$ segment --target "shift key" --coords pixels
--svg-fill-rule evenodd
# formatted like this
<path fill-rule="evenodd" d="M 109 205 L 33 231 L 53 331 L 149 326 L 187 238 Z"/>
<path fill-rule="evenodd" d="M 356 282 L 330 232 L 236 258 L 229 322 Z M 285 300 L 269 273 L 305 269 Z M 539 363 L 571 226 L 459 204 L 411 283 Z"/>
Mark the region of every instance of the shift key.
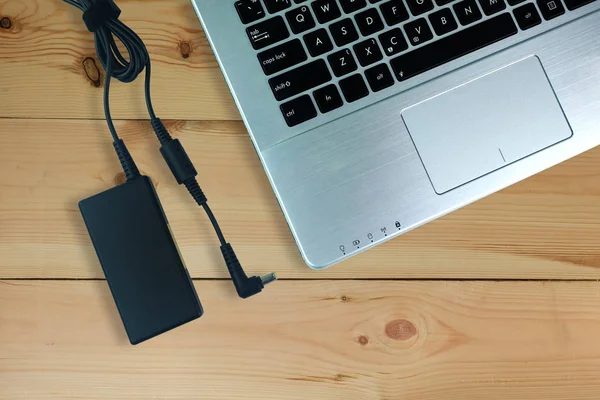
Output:
<path fill-rule="evenodd" d="M 282 17 L 278 16 L 249 27 L 245 30 L 254 49 L 258 50 L 271 45 L 287 38 L 291 35 Z"/>
<path fill-rule="evenodd" d="M 332 77 L 324 60 L 320 59 L 279 75 L 269 80 L 269 83 L 276 99 L 283 100 L 291 97 L 316 87 L 331 80 Z"/>

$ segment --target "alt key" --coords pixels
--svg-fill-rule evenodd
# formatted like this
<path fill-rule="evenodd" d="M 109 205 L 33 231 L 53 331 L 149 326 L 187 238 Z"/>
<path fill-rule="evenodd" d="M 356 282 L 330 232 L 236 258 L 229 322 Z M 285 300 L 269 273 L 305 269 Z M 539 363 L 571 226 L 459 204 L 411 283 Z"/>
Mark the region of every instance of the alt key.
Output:
<path fill-rule="evenodd" d="M 311 119 L 317 116 L 317 111 L 309 95 L 304 95 L 295 99 L 280 105 L 280 108 L 288 126 L 292 127 Z"/>
<path fill-rule="evenodd" d="M 529 3 L 513 10 L 516 19 L 519 26 L 522 30 L 526 30 L 538 25 L 541 23 L 541 18 L 535 7 L 534 3 Z"/>

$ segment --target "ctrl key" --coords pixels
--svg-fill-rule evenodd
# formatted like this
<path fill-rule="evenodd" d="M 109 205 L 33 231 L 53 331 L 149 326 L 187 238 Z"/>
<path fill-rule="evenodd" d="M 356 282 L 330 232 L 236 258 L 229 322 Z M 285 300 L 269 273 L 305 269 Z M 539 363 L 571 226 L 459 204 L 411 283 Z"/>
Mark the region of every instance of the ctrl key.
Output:
<path fill-rule="evenodd" d="M 311 119 L 317 116 L 317 111 L 309 95 L 304 95 L 295 99 L 280 105 L 280 108 L 288 126 L 292 127 Z"/>

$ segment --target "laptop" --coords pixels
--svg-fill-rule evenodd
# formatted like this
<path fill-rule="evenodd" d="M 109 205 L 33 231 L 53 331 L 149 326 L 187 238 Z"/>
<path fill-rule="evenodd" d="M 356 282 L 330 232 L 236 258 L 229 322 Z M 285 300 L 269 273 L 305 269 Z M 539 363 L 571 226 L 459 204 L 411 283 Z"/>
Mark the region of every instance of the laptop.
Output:
<path fill-rule="evenodd" d="M 325 268 L 526 178 L 600 144 L 600 0 L 191 0 L 243 119 L 305 262 L 313 269 Z"/>

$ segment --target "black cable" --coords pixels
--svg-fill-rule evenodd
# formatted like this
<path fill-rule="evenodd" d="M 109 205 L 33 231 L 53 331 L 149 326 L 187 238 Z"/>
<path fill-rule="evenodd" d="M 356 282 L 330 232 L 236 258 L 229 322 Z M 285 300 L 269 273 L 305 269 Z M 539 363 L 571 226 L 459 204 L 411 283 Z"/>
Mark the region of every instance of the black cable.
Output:
<path fill-rule="evenodd" d="M 110 105 L 109 98 L 110 88 L 112 69 L 112 62 L 109 61 L 105 68 L 105 75 L 104 89 L 103 100 L 105 116 L 109 130 L 113 138 L 114 142 L 120 140 L 114 125 L 110 111 Z"/>
<path fill-rule="evenodd" d="M 110 81 L 112 76 L 121 82 L 128 83 L 135 81 L 141 72 L 146 68 L 146 99 L 148 110 L 152 118 L 156 118 L 152 106 L 150 96 L 150 58 L 144 43 L 138 35 L 118 19 L 113 17 L 105 19 L 94 32 L 94 37 L 97 56 L 99 61 L 106 73 L 104 92 L 104 106 L 107 123 L 114 140 L 119 140 L 110 112 L 109 99 Z M 76 7 L 85 12 L 100 4 L 111 4 L 106 2 L 91 0 L 62 0 Z M 129 62 L 121 53 L 116 43 L 116 37 L 125 47 L 129 56 Z"/>
<path fill-rule="evenodd" d="M 159 118 L 155 114 L 152 103 L 150 86 L 151 76 L 151 61 L 146 46 L 137 34 L 118 19 L 121 11 L 112 0 L 62 0 L 83 11 L 83 18 L 88 28 L 94 35 L 97 56 L 106 73 L 104 89 L 104 105 L 105 115 L 109 130 L 113 138 L 115 149 L 128 180 L 135 179 L 140 173 L 124 143 L 118 136 L 110 111 L 109 96 L 112 76 L 121 82 L 128 83 L 135 81 L 141 72 L 145 70 L 145 99 L 152 127 L 161 145 L 160 151 L 171 170 L 178 183 L 185 186 L 198 205 L 204 209 L 213 227 L 221 245 L 221 250 L 231 276 L 240 297 L 247 298 L 262 291 L 264 285 L 277 279 L 273 273 L 262 277 L 247 277 L 242 268 L 231 246 L 226 240 L 216 218 L 207 203 L 207 199 L 196 180 L 197 172 L 178 139 L 173 139 Z M 128 57 L 123 56 L 116 43 L 116 39 L 125 46 Z"/>
<path fill-rule="evenodd" d="M 204 209 L 213 226 L 216 233 L 219 239 L 221 246 L 225 245 L 227 243 L 222 232 L 220 227 L 212 211 L 206 202 L 202 205 Z"/>
<path fill-rule="evenodd" d="M 148 113 L 149 113 L 151 120 L 156 120 L 157 118 L 154 111 L 153 107 L 150 93 L 151 69 L 151 64 L 149 60 L 146 66 L 145 89 L 145 96 Z"/>

